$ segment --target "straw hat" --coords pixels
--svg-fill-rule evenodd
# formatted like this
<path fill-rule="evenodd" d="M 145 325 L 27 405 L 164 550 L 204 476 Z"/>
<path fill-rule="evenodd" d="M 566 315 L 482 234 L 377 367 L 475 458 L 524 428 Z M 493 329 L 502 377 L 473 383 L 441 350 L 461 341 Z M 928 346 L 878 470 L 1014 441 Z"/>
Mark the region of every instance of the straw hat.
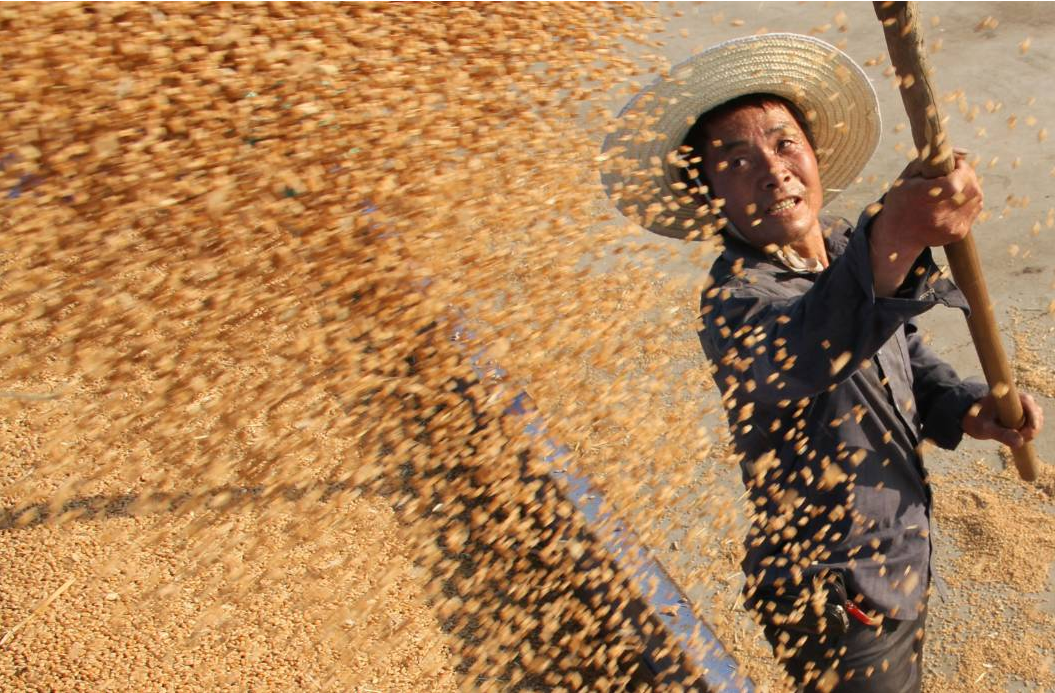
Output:
<path fill-rule="evenodd" d="M 720 228 L 716 208 L 703 205 L 690 194 L 679 170 L 688 166 L 677 151 L 694 122 L 702 114 L 734 98 L 751 93 L 767 93 L 783 97 L 798 106 L 811 126 L 826 204 L 856 178 L 873 154 L 880 139 L 881 123 L 876 93 L 862 69 L 844 52 L 817 38 L 788 33 L 774 33 L 731 40 L 717 45 L 673 68 L 668 77 L 661 78 L 632 98 L 619 115 L 618 130 L 604 139 L 602 180 L 610 197 L 624 215 L 651 231 L 671 238 L 707 237 Z"/>

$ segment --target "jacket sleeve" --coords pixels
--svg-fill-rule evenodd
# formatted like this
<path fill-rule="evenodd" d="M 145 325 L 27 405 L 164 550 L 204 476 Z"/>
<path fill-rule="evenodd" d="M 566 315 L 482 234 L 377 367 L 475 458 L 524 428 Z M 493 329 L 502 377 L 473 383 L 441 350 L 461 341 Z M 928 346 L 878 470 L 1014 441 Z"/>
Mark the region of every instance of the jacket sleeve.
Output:
<path fill-rule="evenodd" d="M 815 396 L 849 377 L 862 363 L 870 359 L 903 324 L 937 304 L 966 308 L 963 297 L 948 280 L 935 279 L 939 273 L 929 250 L 925 250 L 895 297 L 876 297 L 868 243 L 871 217 L 864 213 L 843 254 L 835 259 L 804 294 L 789 296 L 778 284 L 777 273 L 750 271 L 705 291 L 701 305 L 703 327 L 699 335 L 704 351 L 716 368 L 716 382 L 724 391 L 738 383 L 749 391 L 752 399 L 769 403 Z"/>
<path fill-rule="evenodd" d="M 973 378 L 961 380 L 951 366 L 940 358 L 924 344 L 915 321 L 910 319 L 905 328 L 913 378 L 913 392 L 920 416 L 922 435 L 944 449 L 954 449 L 963 438 L 962 419 L 972 404 L 987 394 L 989 389 L 983 381 Z"/>

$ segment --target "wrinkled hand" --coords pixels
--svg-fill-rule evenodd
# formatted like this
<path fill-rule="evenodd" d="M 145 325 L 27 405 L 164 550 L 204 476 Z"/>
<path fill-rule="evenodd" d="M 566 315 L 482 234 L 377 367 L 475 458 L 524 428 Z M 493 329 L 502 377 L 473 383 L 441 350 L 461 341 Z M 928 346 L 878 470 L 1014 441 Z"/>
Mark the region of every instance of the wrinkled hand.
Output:
<path fill-rule="evenodd" d="M 1019 393 L 1021 403 L 1025 418 L 1023 426 L 1017 430 L 1003 427 L 998 420 L 996 404 L 996 398 L 990 394 L 977 401 L 964 416 L 962 423 L 964 433 L 975 439 L 984 440 L 996 440 L 1013 449 L 1019 448 L 1027 442 L 1033 440 L 1043 427 L 1043 410 L 1029 394 Z"/>
<path fill-rule="evenodd" d="M 936 178 L 922 178 L 918 159 L 909 164 L 886 195 L 881 208 L 872 223 L 870 238 L 871 261 L 877 296 L 891 296 L 904 280 L 916 259 L 926 247 L 942 246 L 959 241 L 966 237 L 983 207 L 983 194 L 976 174 L 965 158 L 966 152 L 956 151 L 955 156 L 955 169 L 948 175 Z"/>
<path fill-rule="evenodd" d="M 982 210 L 984 201 L 981 187 L 974 169 L 967 163 L 964 152 L 955 152 L 955 169 L 946 176 L 928 179 L 921 176 L 918 159 L 909 164 L 887 194 L 877 222 L 885 216 L 891 233 L 896 233 L 898 239 L 921 250 L 925 247 L 943 246 L 963 239 Z"/>

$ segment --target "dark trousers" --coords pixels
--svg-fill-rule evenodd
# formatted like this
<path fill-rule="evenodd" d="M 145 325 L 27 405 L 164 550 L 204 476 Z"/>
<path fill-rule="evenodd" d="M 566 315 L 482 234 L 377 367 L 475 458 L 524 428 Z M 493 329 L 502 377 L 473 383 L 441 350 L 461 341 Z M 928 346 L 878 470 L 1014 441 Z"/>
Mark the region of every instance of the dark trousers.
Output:
<path fill-rule="evenodd" d="M 799 633 L 766 626 L 764 632 L 782 665 L 803 692 L 838 693 L 918 693 L 921 689 L 923 645 L 926 613 L 925 607 L 917 619 L 910 621 L 884 620 L 881 628 L 869 627 L 851 617 L 849 630 L 834 642 L 824 636 Z"/>

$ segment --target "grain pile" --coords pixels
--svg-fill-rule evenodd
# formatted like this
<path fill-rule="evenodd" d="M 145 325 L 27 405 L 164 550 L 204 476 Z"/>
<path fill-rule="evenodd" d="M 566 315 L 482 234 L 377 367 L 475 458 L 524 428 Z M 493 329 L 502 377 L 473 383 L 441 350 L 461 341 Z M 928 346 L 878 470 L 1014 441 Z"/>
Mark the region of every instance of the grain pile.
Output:
<path fill-rule="evenodd" d="M 947 581 L 932 594 L 932 604 L 939 616 L 929 637 L 929 690 L 986 691 L 1017 685 L 1036 690 L 1051 690 L 1055 685 L 1055 653 L 1051 648 L 1055 619 L 1052 599 L 1051 568 L 1055 559 L 1055 518 L 1050 511 L 1054 478 L 1050 465 L 1044 468 L 1035 488 L 1023 488 L 1009 457 L 1006 468 L 995 473 L 985 461 L 962 456 L 957 470 L 936 479 L 937 514 L 942 535 L 938 550 L 948 557 L 938 569 Z"/>
<path fill-rule="evenodd" d="M 650 546 L 668 546 L 671 531 L 682 539 L 663 556 L 762 687 L 779 691 L 778 675 L 755 626 L 736 607 L 741 513 L 736 471 L 714 411 L 718 404 L 694 334 L 699 281 L 668 280 L 654 270 L 672 246 L 641 241 L 640 253 L 610 252 L 632 228 L 607 214 L 597 177 L 599 140 L 611 123 L 607 97 L 623 98 L 667 66 L 655 8 L 617 5 L 137 5 L 1 4 L 0 201 L 0 546 L 9 558 L 0 590 L 0 690 L 399 690 L 631 688 L 636 642 L 610 637 L 617 626 L 583 608 L 574 587 L 607 582 L 609 565 L 576 544 L 577 529 L 539 468 L 539 444 L 500 416 L 518 388 L 527 388 L 550 428 Z M 681 257 L 704 269 L 714 248 L 699 243 Z M 482 351 L 503 369 L 480 373 L 469 362 Z M 679 567 L 686 554 L 707 559 Z"/>
<path fill-rule="evenodd" d="M 626 392 L 663 364 L 664 342 L 638 309 L 659 291 L 646 268 L 629 264 L 618 281 L 590 276 L 580 261 L 622 231 L 582 232 L 597 220 L 596 138 L 609 116 L 590 101 L 625 79 L 632 64 L 624 41 L 647 49 L 657 23 L 635 7 L 279 5 L 6 5 L 0 9 L 6 82 L 0 94 L 0 187 L 5 193 L 1 246 L 4 554 L 14 557 L 0 604 L 5 637 L 1 687 L 88 690 L 125 686 L 213 690 L 240 687 L 438 690 L 454 686 L 453 672 L 481 687 L 614 681 L 628 669 L 619 650 L 599 648 L 609 627 L 574 603 L 573 586 L 608 575 L 603 558 L 593 574 L 576 568 L 575 524 L 553 522 L 566 512 L 545 482 L 524 486 L 539 456 L 523 434 L 500 429 L 504 400 L 491 397 L 466 357 L 485 344 L 553 416 L 556 435 L 603 464 L 619 458 L 661 470 L 706 450 L 696 425 L 669 426 L 647 398 L 628 408 Z M 616 497 L 635 498 L 641 472 L 625 468 Z M 605 367 L 618 380 L 599 393 L 589 368 Z M 527 562 L 554 566 L 517 581 Z M 507 598 L 488 602 L 475 595 L 485 586 Z M 455 343 L 457 330 L 476 341 Z"/>

